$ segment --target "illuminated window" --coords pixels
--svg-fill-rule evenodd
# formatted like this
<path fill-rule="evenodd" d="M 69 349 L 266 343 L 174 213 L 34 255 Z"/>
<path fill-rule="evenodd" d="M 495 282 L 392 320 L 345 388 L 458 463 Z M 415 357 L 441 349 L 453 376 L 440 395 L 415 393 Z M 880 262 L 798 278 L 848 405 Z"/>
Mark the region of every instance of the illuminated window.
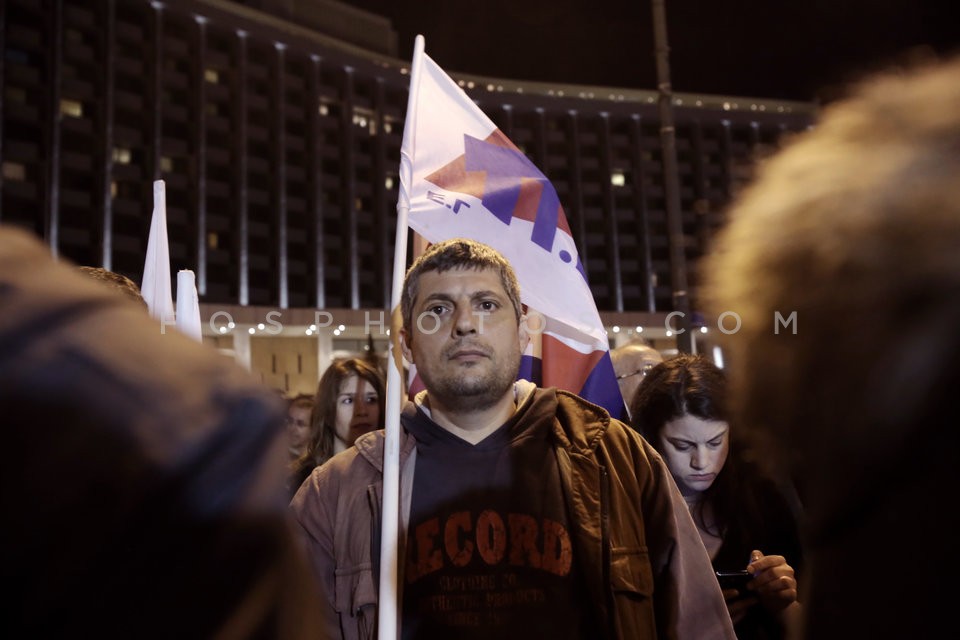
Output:
<path fill-rule="evenodd" d="M 2 175 L 4 179 L 15 181 L 25 181 L 26 177 L 26 172 L 25 167 L 23 164 L 11 162 L 4 162 L 2 165 Z"/>
<path fill-rule="evenodd" d="M 82 117 L 83 113 L 83 106 L 81 102 L 68 99 L 62 99 L 60 105 L 61 114 L 73 117 Z"/>

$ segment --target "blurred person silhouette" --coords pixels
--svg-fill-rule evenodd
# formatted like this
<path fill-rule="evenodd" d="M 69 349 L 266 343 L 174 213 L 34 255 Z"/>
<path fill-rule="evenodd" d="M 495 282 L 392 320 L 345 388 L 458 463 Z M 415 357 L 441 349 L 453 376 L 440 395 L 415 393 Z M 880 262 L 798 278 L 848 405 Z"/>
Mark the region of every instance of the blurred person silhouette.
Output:
<path fill-rule="evenodd" d="M 307 448 L 311 435 L 311 413 L 314 402 L 314 396 L 301 393 L 288 400 L 286 424 L 286 430 L 289 447 L 288 451 L 291 461 L 297 460 Z"/>
<path fill-rule="evenodd" d="M 102 267 L 80 266 L 76 268 L 83 274 L 94 280 L 101 282 L 116 291 L 126 296 L 130 299 L 147 308 L 147 304 L 138 285 L 131 279 L 119 273 L 108 270 Z"/>
<path fill-rule="evenodd" d="M 658 350 L 640 340 L 633 340 L 611 350 L 610 355 L 625 406 L 626 412 L 624 419 L 629 419 L 631 402 L 638 387 L 649 370 L 664 359 Z"/>
<path fill-rule="evenodd" d="M 195 638 L 318 638 L 313 581 L 291 528 L 283 482 L 282 404 L 254 378 L 213 351 L 173 331 L 162 335 L 145 312 L 77 271 L 67 260 L 55 261 L 41 241 L 26 232 L 0 225 L 0 400 L 8 457 L 0 472 L 2 574 L 6 588 L 0 619 L 0 637 Z"/>
<path fill-rule="evenodd" d="M 715 570 L 724 572 L 749 571 L 749 582 L 741 589 L 724 589 L 724 594 L 739 640 L 786 638 L 798 625 L 797 581 L 794 568 L 803 564 L 795 502 L 780 489 L 779 482 L 767 476 L 764 470 L 752 461 L 738 430 L 728 419 L 726 378 L 719 368 L 701 355 L 680 355 L 666 360 L 651 369 L 636 392 L 631 408 L 633 426 L 661 453 L 688 505 Z"/>
<path fill-rule="evenodd" d="M 385 381 L 381 371 L 372 359 L 355 357 L 334 360 L 326 369 L 320 379 L 313 401 L 313 407 L 310 417 L 310 436 L 303 452 L 293 463 L 289 487 L 292 496 L 313 470 L 334 455 L 352 446 L 358 437 L 368 432 L 384 428 Z"/>
<path fill-rule="evenodd" d="M 416 366 L 426 388 L 404 407 L 400 420 L 400 523 L 404 541 L 398 587 L 402 592 L 399 615 L 402 640 L 439 638 L 511 640 L 593 638 L 636 640 L 660 637 L 680 640 L 734 638 L 732 625 L 708 557 L 685 503 L 660 456 L 632 429 L 593 404 L 558 389 L 541 389 L 517 376 L 528 336 L 516 276 L 509 262 L 491 247 L 471 240 L 455 239 L 431 245 L 407 271 L 402 292 L 400 344 L 406 360 Z M 373 637 L 377 618 L 384 431 L 367 434 L 313 472 L 292 499 L 292 509 L 303 530 L 323 596 L 318 605 L 330 636 L 348 639 Z"/>
<path fill-rule="evenodd" d="M 757 179 L 732 206 L 730 219 L 706 265 L 704 294 L 712 314 L 737 313 L 742 321 L 739 331 L 723 338 L 735 412 L 768 447 L 768 455 L 795 475 L 806 514 L 803 535 L 808 568 L 802 585 L 806 639 L 938 637 L 953 626 L 960 561 L 954 550 L 958 520 L 952 492 L 960 465 L 956 397 L 960 382 L 960 127 L 960 56 L 949 60 L 891 71 L 863 81 L 848 97 L 825 108 L 817 125 L 763 165 Z"/>

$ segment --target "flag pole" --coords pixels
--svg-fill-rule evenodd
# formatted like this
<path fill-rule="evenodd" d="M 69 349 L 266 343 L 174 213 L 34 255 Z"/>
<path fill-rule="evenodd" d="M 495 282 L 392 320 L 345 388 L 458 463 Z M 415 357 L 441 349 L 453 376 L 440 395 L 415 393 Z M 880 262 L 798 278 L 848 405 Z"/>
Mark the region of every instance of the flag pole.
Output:
<path fill-rule="evenodd" d="M 378 640 L 397 640 L 399 636 L 399 576 L 400 506 L 399 499 L 400 477 L 399 455 L 400 437 L 400 416 L 405 390 L 402 378 L 402 356 L 400 352 L 400 301 L 406 266 L 409 202 L 409 190 L 412 186 L 412 171 L 415 142 L 414 138 L 417 100 L 421 62 L 424 50 L 424 37 L 418 34 L 415 39 L 414 52 L 410 72 L 410 85 L 401 152 L 399 175 L 400 181 L 397 208 L 398 215 L 395 240 L 391 303 L 391 346 L 389 350 L 386 405 L 380 550 L 378 629 Z"/>
<path fill-rule="evenodd" d="M 657 77 L 659 96 L 658 104 L 661 123 L 661 138 L 668 234 L 669 259 L 673 297 L 673 310 L 679 313 L 677 324 L 677 346 L 680 353 L 693 353 L 693 339 L 691 329 L 684 237 L 683 233 L 674 121 L 672 106 L 672 89 L 669 64 L 669 50 L 666 17 L 665 0 L 653 0 L 652 5 Z"/>

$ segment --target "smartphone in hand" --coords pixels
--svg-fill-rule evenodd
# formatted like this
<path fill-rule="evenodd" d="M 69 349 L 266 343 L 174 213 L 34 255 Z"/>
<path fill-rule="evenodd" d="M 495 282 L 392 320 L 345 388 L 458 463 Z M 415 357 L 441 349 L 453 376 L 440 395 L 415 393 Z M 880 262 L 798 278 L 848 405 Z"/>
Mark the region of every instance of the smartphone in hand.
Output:
<path fill-rule="evenodd" d="M 753 577 L 749 572 L 745 570 L 739 571 L 716 571 L 715 573 L 722 590 L 731 589 L 737 589 L 741 595 L 746 595 L 748 591 L 746 585 Z"/>

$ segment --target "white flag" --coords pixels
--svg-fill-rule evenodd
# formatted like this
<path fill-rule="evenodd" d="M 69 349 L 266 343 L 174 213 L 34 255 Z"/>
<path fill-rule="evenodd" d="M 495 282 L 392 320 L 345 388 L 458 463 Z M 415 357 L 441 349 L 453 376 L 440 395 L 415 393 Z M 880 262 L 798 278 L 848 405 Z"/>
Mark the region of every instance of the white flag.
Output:
<path fill-rule="evenodd" d="M 409 205 L 408 226 L 432 244 L 461 236 L 493 246 L 511 262 L 520 284 L 522 300 L 530 310 L 531 341 L 522 361 L 520 375 L 544 387 L 563 388 L 607 409 L 615 418 L 622 415 L 623 403 L 610 357 L 608 340 L 556 190 L 543 173 L 498 128 L 466 94 L 426 53 L 411 72 L 411 101 L 408 106 L 401 153 L 400 199 Z"/>
<path fill-rule="evenodd" d="M 145 262 L 141 292 L 147 304 L 150 314 L 164 325 L 175 325 L 175 316 L 172 295 L 171 273 L 166 218 L 165 184 L 162 179 L 153 182 L 154 206 Z"/>
<path fill-rule="evenodd" d="M 176 320 L 176 327 L 186 335 L 193 338 L 197 341 L 202 343 L 202 331 L 198 297 L 195 282 L 195 276 L 193 270 L 181 270 L 178 272 L 177 287 Z"/>

